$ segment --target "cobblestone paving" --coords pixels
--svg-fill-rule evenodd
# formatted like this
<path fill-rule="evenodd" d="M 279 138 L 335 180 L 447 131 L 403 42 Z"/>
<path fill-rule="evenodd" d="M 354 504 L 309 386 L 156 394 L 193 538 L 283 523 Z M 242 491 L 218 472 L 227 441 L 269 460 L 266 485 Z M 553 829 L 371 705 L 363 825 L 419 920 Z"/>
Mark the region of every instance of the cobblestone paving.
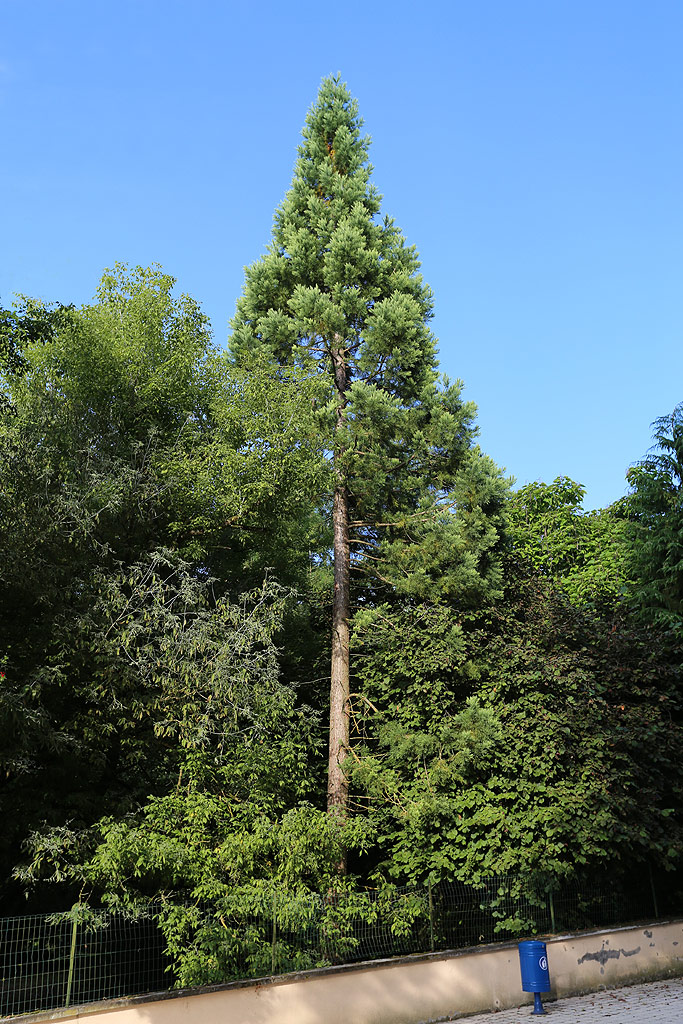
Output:
<path fill-rule="evenodd" d="M 683 977 L 668 980 L 563 999 L 553 1002 L 545 1002 L 546 1017 L 533 1017 L 532 1005 L 480 1015 L 458 1018 L 458 1024 L 518 1024 L 522 1021 L 546 1020 L 550 1024 L 597 1024 L 608 1020 L 610 1024 L 683 1024 Z"/>

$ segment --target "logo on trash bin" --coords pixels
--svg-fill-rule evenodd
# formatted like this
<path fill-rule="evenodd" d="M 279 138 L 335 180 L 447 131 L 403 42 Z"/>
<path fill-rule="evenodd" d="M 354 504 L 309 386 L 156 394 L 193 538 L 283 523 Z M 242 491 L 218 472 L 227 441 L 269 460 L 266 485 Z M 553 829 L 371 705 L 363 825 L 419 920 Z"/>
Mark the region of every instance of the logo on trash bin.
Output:
<path fill-rule="evenodd" d="M 539 966 L 541 970 L 546 971 L 548 967 L 547 959 L 545 955 L 544 955 L 539 958 Z"/>

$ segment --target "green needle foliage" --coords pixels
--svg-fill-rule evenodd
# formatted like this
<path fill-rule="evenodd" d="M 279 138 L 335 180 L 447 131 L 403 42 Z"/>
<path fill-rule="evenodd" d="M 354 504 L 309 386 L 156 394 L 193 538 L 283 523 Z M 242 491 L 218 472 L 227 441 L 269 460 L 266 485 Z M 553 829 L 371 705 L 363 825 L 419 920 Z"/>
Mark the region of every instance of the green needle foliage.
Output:
<path fill-rule="evenodd" d="M 238 303 L 229 346 L 237 365 L 297 366 L 327 380 L 329 400 L 312 414 L 327 442 L 348 495 L 352 562 L 379 586 L 414 593 L 426 591 L 471 595 L 496 589 L 501 577 L 492 554 L 498 540 L 499 511 L 506 490 L 497 468 L 475 448 L 474 405 L 461 399 L 461 385 L 438 378 L 436 341 L 429 328 L 434 303 L 431 291 L 421 278 L 419 256 L 390 217 L 380 217 L 380 197 L 370 181 L 369 138 L 363 135 L 357 104 L 337 78 L 327 78 L 308 115 L 291 188 L 275 214 L 273 240 L 265 256 L 247 268 L 244 292 Z M 341 387 L 335 371 L 344 363 Z"/>
<path fill-rule="evenodd" d="M 334 588 L 330 720 L 329 807 L 344 810 L 348 797 L 341 764 L 349 744 L 349 623 L 352 611 L 351 569 L 363 584 L 354 588 L 356 600 L 365 604 L 398 594 L 410 600 L 448 598 L 470 605 L 501 586 L 497 551 L 505 486 L 496 467 L 474 446 L 474 405 L 461 399 L 461 385 L 438 378 L 436 342 L 429 328 L 433 295 L 419 274 L 419 258 L 390 217 L 380 217 L 380 197 L 370 180 L 369 139 L 363 136 L 357 105 L 338 78 L 327 78 L 307 117 L 292 184 L 274 217 L 273 240 L 265 256 L 247 269 L 245 287 L 234 319 L 230 347 L 236 363 L 247 366 L 294 367 L 328 382 L 329 400 L 311 412 L 327 442 L 333 467 Z"/>

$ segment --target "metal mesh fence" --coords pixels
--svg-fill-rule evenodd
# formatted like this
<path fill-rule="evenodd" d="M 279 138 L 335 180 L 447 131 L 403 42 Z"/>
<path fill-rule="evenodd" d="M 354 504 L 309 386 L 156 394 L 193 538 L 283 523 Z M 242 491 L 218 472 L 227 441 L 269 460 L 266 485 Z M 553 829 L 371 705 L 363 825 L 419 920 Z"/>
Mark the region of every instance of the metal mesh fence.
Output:
<path fill-rule="evenodd" d="M 0 919 L 0 1015 L 7 1016 L 169 988 L 169 961 L 164 952 L 165 942 L 156 922 L 151 916 L 132 921 L 114 914 L 99 911 L 79 920 L 82 915 L 35 915 Z"/>
<path fill-rule="evenodd" d="M 683 892 L 671 885 L 658 897 L 648 872 L 627 886 L 596 879 L 568 885 L 537 884 L 512 876 L 497 876 L 472 886 L 454 880 L 429 889 L 395 889 L 391 893 L 367 891 L 343 895 L 292 897 L 279 892 L 245 909 L 243 902 L 218 907 L 175 904 L 164 909 L 151 907 L 136 919 L 81 907 L 66 914 L 0 918 L 0 1015 L 4 1016 L 168 989 L 177 984 L 205 984 L 351 962 L 470 946 L 524 935 L 563 932 L 657 918 L 660 913 L 683 913 Z M 165 949 L 175 949 L 172 959 Z"/>

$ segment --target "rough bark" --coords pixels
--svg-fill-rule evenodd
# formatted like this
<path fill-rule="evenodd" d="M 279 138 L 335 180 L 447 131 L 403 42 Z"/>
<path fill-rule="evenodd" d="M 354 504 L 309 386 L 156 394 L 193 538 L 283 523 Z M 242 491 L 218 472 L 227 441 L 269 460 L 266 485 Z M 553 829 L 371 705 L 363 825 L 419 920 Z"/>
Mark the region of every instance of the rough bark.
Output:
<path fill-rule="evenodd" d="M 333 511 L 334 594 L 332 632 L 328 781 L 328 811 L 342 820 L 346 817 L 348 798 L 348 782 L 341 766 L 347 752 L 349 743 L 349 665 L 350 568 L 349 521 L 349 505 L 341 444 L 335 445 L 334 464 L 335 483 Z M 337 419 L 335 432 L 339 433 L 344 424 L 346 403 L 347 380 L 346 354 L 337 339 L 332 355 L 337 395 Z M 346 869 L 343 863 L 339 869 Z"/>

